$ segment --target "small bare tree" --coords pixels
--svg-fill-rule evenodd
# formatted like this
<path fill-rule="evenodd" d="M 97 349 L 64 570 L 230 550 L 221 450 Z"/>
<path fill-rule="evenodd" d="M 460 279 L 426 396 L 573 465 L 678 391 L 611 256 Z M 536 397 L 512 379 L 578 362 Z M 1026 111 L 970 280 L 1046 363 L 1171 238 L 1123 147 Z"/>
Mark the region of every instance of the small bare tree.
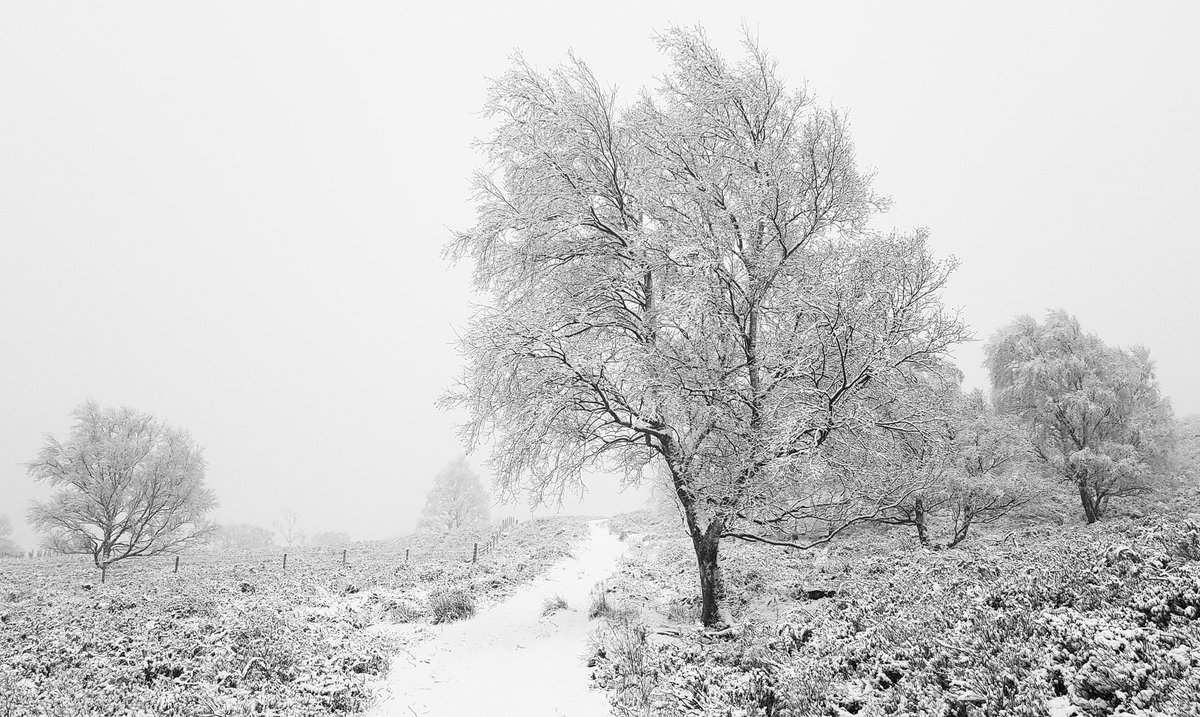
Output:
<path fill-rule="evenodd" d="M 105 409 L 89 401 L 74 411 L 75 424 L 65 443 L 49 435 L 37 458 L 26 466 L 31 478 L 57 489 L 47 502 L 35 502 L 28 512 L 32 525 L 45 536 L 47 546 L 62 552 L 89 554 L 102 572 L 119 560 L 181 550 L 206 538 L 212 527 L 204 518 L 216 504 L 214 493 L 205 485 L 205 464 L 201 449 L 186 431 L 172 428 L 150 416 L 129 408 Z"/>
<path fill-rule="evenodd" d="M 300 523 L 298 517 L 294 511 L 288 510 L 284 510 L 280 521 L 274 525 L 284 547 L 291 548 L 303 544 L 307 537 L 305 531 L 300 527 Z"/>

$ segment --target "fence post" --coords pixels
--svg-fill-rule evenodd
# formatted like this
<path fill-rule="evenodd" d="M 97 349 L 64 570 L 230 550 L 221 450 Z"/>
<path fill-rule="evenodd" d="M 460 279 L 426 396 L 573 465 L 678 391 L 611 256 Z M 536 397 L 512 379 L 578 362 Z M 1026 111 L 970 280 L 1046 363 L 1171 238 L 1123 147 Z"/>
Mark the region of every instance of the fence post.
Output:
<path fill-rule="evenodd" d="M 407 564 L 409 561 L 409 550 L 410 549 L 406 548 L 405 555 L 405 563 Z"/>
<path fill-rule="evenodd" d="M 179 564 L 180 560 L 179 555 L 175 556 L 173 573 L 178 573 Z"/>
<path fill-rule="evenodd" d="M 287 562 L 287 553 L 283 553 L 283 569 L 286 570 Z"/>
<path fill-rule="evenodd" d="M 346 549 L 343 549 L 342 554 L 342 564 L 345 565 L 346 563 L 346 559 L 347 553 Z"/>
<path fill-rule="evenodd" d="M 478 553 L 478 545 L 477 541 L 474 545 L 472 558 L 471 562 L 474 563 L 477 561 Z"/>

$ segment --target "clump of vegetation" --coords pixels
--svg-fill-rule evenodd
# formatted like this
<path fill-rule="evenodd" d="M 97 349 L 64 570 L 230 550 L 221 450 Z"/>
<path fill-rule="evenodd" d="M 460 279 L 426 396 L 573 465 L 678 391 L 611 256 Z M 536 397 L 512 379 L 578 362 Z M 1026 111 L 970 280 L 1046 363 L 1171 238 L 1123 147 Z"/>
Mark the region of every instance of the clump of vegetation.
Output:
<path fill-rule="evenodd" d="M 589 619 L 595 619 L 609 616 L 613 613 L 613 609 L 608 600 L 607 595 L 607 590 L 602 587 L 592 596 L 588 612 Z"/>
<path fill-rule="evenodd" d="M 476 601 L 472 594 L 462 589 L 454 588 L 450 589 L 437 589 L 429 595 L 429 610 L 434 624 L 467 619 L 474 616 L 476 612 Z"/>
<path fill-rule="evenodd" d="M 634 611 L 612 611 L 602 626 L 593 637 L 593 656 L 590 664 L 597 668 L 596 678 L 609 688 L 615 712 L 629 715 L 644 714 L 649 707 L 652 696 L 660 678 L 660 667 L 655 663 L 656 653 L 649 645 L 647 628 Z"/>
<path fill-rule="evenodd" d="M 552 615 L 556 612 L 568 609 L 568 603 L 561 595 L 555 594 L 544 599 L 541 612 L 542 616 Z"/>

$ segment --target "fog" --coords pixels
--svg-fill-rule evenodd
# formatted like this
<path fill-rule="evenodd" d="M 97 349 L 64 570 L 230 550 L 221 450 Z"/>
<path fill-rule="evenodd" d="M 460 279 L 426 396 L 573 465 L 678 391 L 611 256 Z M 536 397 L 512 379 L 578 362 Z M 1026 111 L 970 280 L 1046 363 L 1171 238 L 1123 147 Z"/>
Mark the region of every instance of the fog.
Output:
<path fill-rule="evenodd" d="M 434 405 L 460 370 L 453 342 L 472 305 L 466 267 L 449 267 L 439 255 L 452 230 L 472 223 L 467 181 L 480 160 L 470 144 L 488 130 L 480 115 L 489 75 L 500 74 L 515 47 L 543 67 L 574 51 L 629 98 L 665 67 L 650 35 L 670 23 L 701 24 L 733 57 L 743 24 L 780 60 L 784 77 L 849 112 L 860 159 L 877 170 L 876 187 L 896 202 L 877 227 L 929 227 L 934 251 L 963 261 L 946 295 L 982 339 L 1016 315 L 1063 307 L 1110 343 L 1148 345 L 1179 415 L 1200 412 L 1200 376 L 1196 375 L 1199 249 L 1193 224 L 1200 150 L 1200 53 L 1197 4 L 1008 3 L 984 10 L 962 4 L 790 3 L 768 6 L 688 2 L 586 5 L 409 3 L 3 3 L 0 10 L 0 512 L 13 518 L 19 542 L 33 541 L 22 519 L 29 500 L 44 493 L 24 475 L 47 433 L 65 434 L 71 409 L 86 400 L 136 407 L 186 429 L 206 448 L 209 482 L 221 498 L 218 520 L 269 525 L 291 509 L 309 531 L 337 530 L 372 539 L 411 530 L 435 472 L 462 452 L 454 417 Z M 605 514 L 643 505 L 647 491 L 619 491 L 618 477 L 596 474 L 583 501 L 568 497 L 563 512 Z M 986 385 L 978 341 L 956 354 L 970 387 Z M 523 507 L 496 505 L 494 515 L 528 515 Z M 486 451 L 470 456 L 484 476 Z"/>

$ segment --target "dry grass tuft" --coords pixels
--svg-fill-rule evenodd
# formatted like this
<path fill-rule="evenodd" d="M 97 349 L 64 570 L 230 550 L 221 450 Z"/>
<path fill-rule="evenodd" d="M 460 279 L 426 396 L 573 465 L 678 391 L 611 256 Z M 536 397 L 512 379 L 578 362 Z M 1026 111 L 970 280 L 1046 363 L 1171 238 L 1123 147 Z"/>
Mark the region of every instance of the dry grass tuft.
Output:
<path fill-rule="evenodd" d="M 559 611 L 568 609 L 567 601 L 559 594 L 547 597 L 543 602 L 541 616 L 547 616 Z"/>
<path fill-rule="evenodd" d="M 441 589 L 429 594 L 429 609 L 434 623 L 452 622 L 458 620 L 467 619 L 474 616 L 476 612 L 476 603 L 473 595 L 463 589 Z"/>

